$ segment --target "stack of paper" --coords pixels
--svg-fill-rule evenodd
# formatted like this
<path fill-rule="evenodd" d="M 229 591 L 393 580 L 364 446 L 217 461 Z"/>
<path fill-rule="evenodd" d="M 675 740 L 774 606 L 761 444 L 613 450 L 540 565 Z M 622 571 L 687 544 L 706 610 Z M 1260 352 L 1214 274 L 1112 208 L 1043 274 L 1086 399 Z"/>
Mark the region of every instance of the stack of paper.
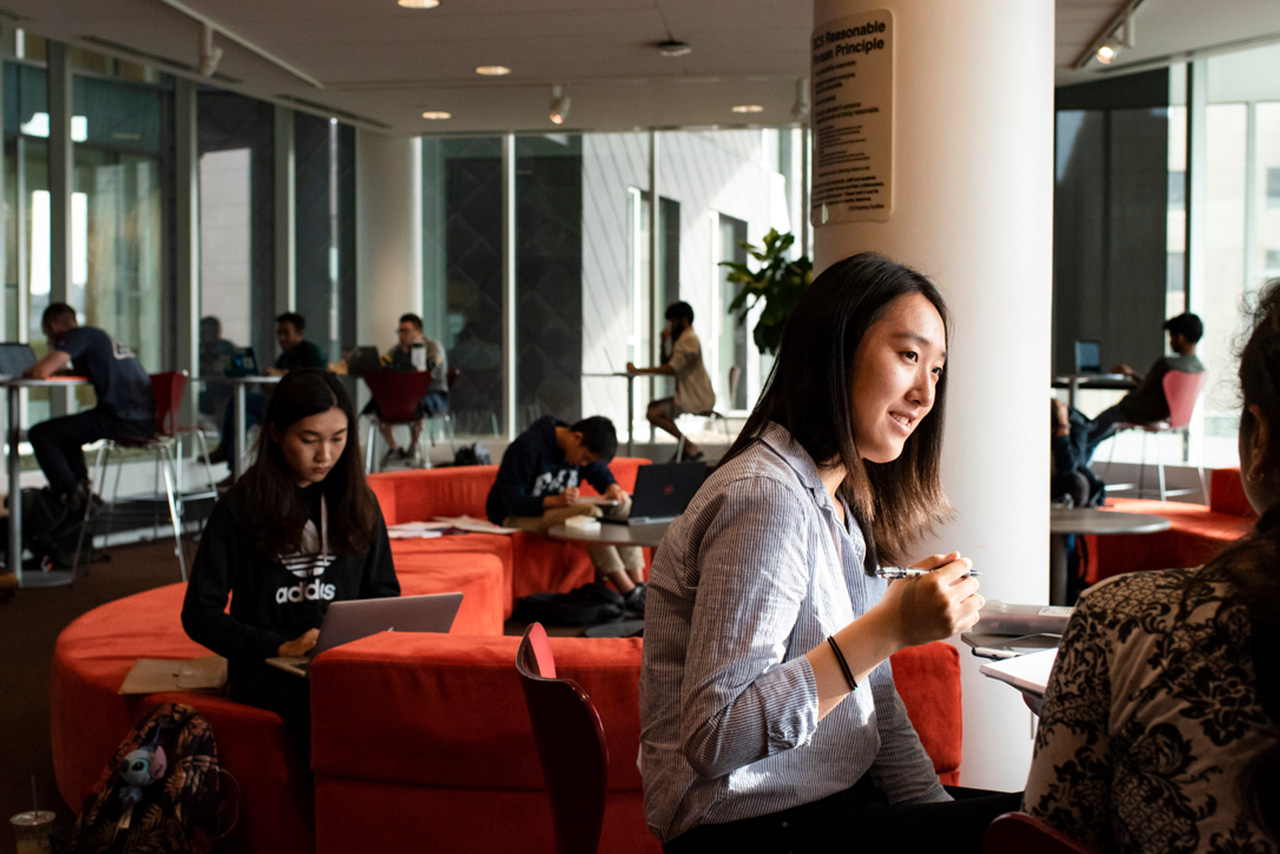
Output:
<path fill-rule="evenodd" d="M 980 672 L 987 676 L 1010 684 L 1024 692 L 1039 697 L 1043 697 L 1058 652 L 1056 648 L 1027 654 L 982 665 Z"/>
<path fill-rule="evenodd" d="M 450 526 L 444 522 L 434 522 L 414 521 L 388 526 L 388 537 L 393 540 L 400 539 L 438 537 Z"/>
<path fill-rule="evenodd" d="M 436 521 L 446 523 L 448 527 L 454 527 L 464 531 L 472 532 L 498 534 L 511 534 L 519 531 L 521 529 L 502 527 L 488 521 L 464 515 L 457 517 L 449 517 L 439 516 L 435 517 Z"/>

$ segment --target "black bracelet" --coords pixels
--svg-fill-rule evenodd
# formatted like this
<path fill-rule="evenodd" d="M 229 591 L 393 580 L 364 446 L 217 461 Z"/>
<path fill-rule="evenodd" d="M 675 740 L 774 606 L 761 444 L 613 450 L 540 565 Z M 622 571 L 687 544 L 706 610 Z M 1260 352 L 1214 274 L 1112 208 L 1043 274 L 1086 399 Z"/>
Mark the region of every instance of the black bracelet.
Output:
<path fill-rule="evenodd" d="M 833 652 L 846 681 L 851 691 L 856 691 L 858 686 L 854 678 L 847 662 L 838 644 L 833 636 L 829 636 L 827 640 Z"/>

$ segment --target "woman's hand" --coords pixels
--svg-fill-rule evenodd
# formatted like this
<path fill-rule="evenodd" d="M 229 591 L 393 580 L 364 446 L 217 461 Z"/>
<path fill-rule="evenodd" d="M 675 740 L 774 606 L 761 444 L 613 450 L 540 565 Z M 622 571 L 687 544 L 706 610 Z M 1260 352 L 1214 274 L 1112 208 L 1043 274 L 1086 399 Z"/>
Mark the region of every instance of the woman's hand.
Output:
<path fill-rule="evenodd" d="M 279 645 L 277 652 L 280 657 L 295 657 L 304 655 L 314 648 L 319 635 L 319 629 L 313 628 L 297 638 Z"/>
<path fill-rule="evenodd" d="M 942 639 L 971 628 L 978 620 L 978 612 L 986 601 L 977 593 L 978 579 L 966 575 L 972 568 L 972 562 L 955 552 L 945 555 L 934 555 L 913 566 L 932 571 L 919 577 L 891 581 L 884 597 L 875 609 L 884 609 L 888 625 L 896 628 L 897 638 L 903 647 L 916 645 Z"/>

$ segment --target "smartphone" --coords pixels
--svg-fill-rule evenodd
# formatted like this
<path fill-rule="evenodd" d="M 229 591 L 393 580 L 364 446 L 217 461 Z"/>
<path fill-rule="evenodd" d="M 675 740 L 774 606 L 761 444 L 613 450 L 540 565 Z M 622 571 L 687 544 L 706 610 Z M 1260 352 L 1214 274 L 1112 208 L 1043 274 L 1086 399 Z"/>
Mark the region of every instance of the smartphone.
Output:
<path fill-rule="evenodd" d="M 998 643 L 972 647 L 972 651 L 975 656 L 996 659 L 1010 658 L 1046 649 L 1056 648 L 1061 640 L 1061 635 L 1044 633 L 1039 633 L 1009 638 Z"/>

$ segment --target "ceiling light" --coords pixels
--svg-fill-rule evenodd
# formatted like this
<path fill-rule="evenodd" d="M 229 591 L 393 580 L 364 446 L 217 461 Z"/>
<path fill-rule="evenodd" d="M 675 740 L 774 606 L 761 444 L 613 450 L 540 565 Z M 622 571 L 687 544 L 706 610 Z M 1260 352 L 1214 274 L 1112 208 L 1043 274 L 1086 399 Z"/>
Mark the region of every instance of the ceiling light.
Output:
<path fill-rule="evenodd" d="M 397 0 L 398 5 L 405 8 L 418 9 L 425 9 L 434 8 L 439 6 L 439 0 Z"/>
<path fill-rule="evenodd" d="M 731 108 L 734 113 L 761 113 L 764 109 L 762 105 L 749 104 L 744 105 L 736 105 Z"/>
<path fill-rule="evenodd" d="M 1112 44 L 1108 43 L 1099 47 L 1096 53 L 1096 58 L 1099 63 L 1106 65 L 1111 64 L 1115 58 L 1118 51 Z"/>
<path fill-rule="evenodd" d="M 504 66 L 498 65 L 488 65 L 484 66 L 479 66 L 475 68 L 475 73 L 484 76 L 504 76 L 510 73 L 510 69 Z"/>
<path fill-rule="evenodd" d="M 552 87 L 551 94 L 549 118 L 553 124 L 560 125 L 567 119 L 570 105 L 570 99 L 560 84 Z"/>
<path fill-rule="evenodd" d="M 212 77 L 215 72 L 219 62 L 223 55 L 222 49 L 214 45 L 214 31 L 212 27 L 206 24 L 203 28 L 199 54 L 199 72 L 206 77 Z"/>
<path fill-rule="evenodd" d="M 792 116 L 799 121 L 803 121 L 808 115 L 810 110 L 809 89 L 808 79 L 803 77 L 796 80 L 795 95 L 795 99 L 791 111 Z"/>
<path fill-rule="evenodd" d="M 447 120 L 452 118 L 452 114 L 447 111 L 432 110 L 434 111 L 425 111 L 421 114 L 423 119 L 434 120 Z"/>
<path fill-rule="evenodd" d="M 658 42 L 656 46 L 660 55 L 667 57 L 677 57 L 686 55 L 690 53 L 693 48 L 688 43 L 680 40 L 672 39 Z"/>

